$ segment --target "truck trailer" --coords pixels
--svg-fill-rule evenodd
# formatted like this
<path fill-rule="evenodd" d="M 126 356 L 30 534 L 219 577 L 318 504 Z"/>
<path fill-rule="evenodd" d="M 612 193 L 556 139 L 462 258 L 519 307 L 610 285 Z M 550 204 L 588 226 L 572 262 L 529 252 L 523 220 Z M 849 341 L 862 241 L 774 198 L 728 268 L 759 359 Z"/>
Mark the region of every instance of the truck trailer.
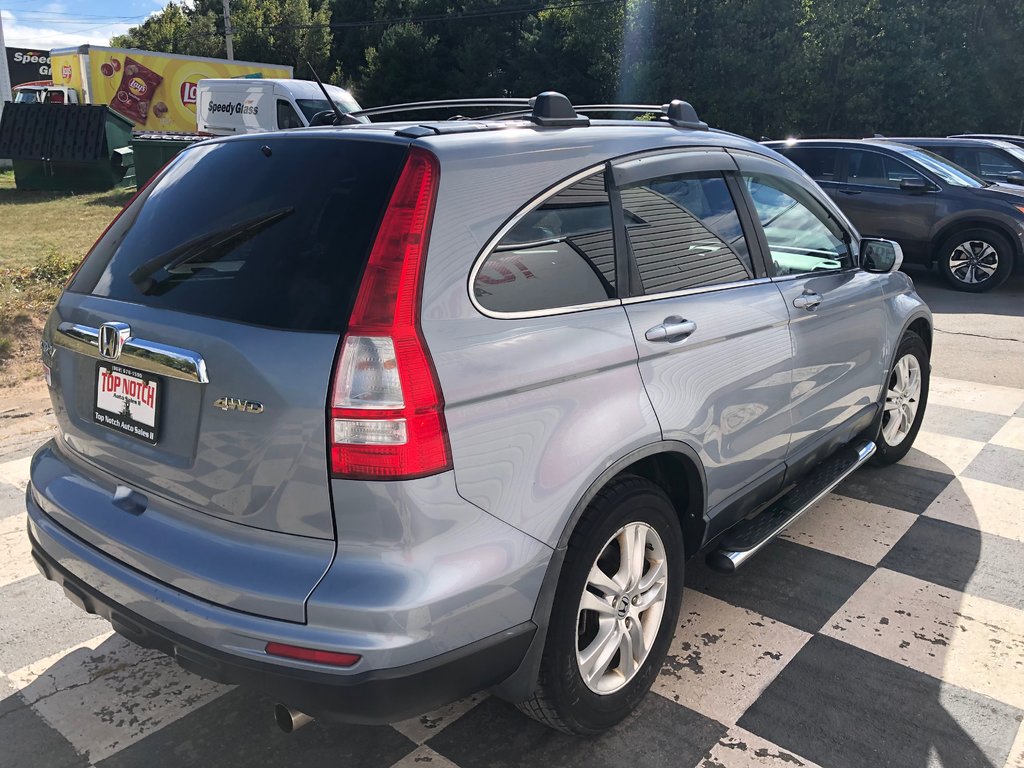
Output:
<path fill-rule="evenodd" d="M 54 89 L 63 90 L 64 98 L 48 95 L 49 103 L 104 104 L 131 122 L 135 131 L 171 131 L 194 132 L 197 126 L 196 113 L 200 80 L 211 78 L 292 78 L 292 66 L 239 61 L 86 45 L 77 47 L 51 50 L 51 69 Z"/>

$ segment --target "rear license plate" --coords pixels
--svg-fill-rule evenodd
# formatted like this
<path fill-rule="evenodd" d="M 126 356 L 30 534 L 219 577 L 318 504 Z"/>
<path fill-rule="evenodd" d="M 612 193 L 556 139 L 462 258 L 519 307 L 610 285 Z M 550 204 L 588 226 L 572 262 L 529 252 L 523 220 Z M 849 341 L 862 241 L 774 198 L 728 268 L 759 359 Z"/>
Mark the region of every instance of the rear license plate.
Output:
<path fill-rule="evenodd" d="M 158 377 L 148 373 L 106 362 L 98 362 L 97 367 L 94 419 L 96 423 L 154 444 L 158 438 L 159 395 L 162 385 Z"/>

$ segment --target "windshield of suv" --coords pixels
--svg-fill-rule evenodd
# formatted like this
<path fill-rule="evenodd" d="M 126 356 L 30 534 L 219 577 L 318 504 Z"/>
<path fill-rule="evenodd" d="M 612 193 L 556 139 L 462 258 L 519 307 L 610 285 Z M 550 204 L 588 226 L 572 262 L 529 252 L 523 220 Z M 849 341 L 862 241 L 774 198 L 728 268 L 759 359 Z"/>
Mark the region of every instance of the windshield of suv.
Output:
<path fill-rule="evenodd" d="M 972 174 L 967 170 L 932 152 L 918 148 L 901 148 L 897 150 L 903 155 L 915 161 L 947 183 L 955 186 L 973 188 L 990 187 L 990 183 Z"/>

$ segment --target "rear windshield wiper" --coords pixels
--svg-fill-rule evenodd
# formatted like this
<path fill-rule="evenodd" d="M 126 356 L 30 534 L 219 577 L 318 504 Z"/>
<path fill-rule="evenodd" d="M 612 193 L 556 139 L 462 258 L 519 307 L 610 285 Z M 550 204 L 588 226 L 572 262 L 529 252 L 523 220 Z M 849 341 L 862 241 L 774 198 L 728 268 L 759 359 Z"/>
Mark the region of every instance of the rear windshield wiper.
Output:
<path fill-rule="evenodd" d="M 288 206 L 239 222 L 219 230 L 201 235 L 177 246 L 145 262 L 130 273 L 129 277 L 133 284 L 144 294 L 149 293 L 159 281 L 152 277 L 162 269 L 169 275 L 174 268 L 206 252 L 227 246 L 236 247 L 294 212 L 294 207 Z M 228 253 L 230 249 L 223 252 Z"/>

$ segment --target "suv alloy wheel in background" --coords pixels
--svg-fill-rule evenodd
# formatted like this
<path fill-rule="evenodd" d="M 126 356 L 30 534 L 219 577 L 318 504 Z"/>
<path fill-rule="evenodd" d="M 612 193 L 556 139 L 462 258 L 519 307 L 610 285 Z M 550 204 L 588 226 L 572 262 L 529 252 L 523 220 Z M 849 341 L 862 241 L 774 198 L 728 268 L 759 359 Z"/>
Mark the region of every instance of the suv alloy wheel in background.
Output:
<path fill-rule="evenodd" d="M 913 443 L 926 402 L 931 315 L 900 268 L 901 248 L 890 241 L 862 239 L 820 188 L 770 150 L 734 135 L 709 131 L 686 102 L 625 109 L 656 114 L 654 121 L 598 120 L 551 92 L 530 100 L 463 100 L 420 107 L 501 109 L 501 119 L 358 124 L 203 141 L 185 150 L 146 186 L 100 238 L 58 301 L 44 331 L 44 354 L 60 433 L 35 453 L 26 502 L 33 555 L 41 570 L 85 610 L 102 615 L 133 642 L 163 650 L 198 675 L 257 688 L 278 699 L 277 720 L 289 731 L 314 717 L 364 723 L 395 722 L 487 688 L 549 725 L 577 734 L 595 734 L 624 718 L 647 693 L 677 626 L 685 561 L 700 554 L 724 572 L 737 569 L 846 476 L 869 459 L 896 461 Z"/>

